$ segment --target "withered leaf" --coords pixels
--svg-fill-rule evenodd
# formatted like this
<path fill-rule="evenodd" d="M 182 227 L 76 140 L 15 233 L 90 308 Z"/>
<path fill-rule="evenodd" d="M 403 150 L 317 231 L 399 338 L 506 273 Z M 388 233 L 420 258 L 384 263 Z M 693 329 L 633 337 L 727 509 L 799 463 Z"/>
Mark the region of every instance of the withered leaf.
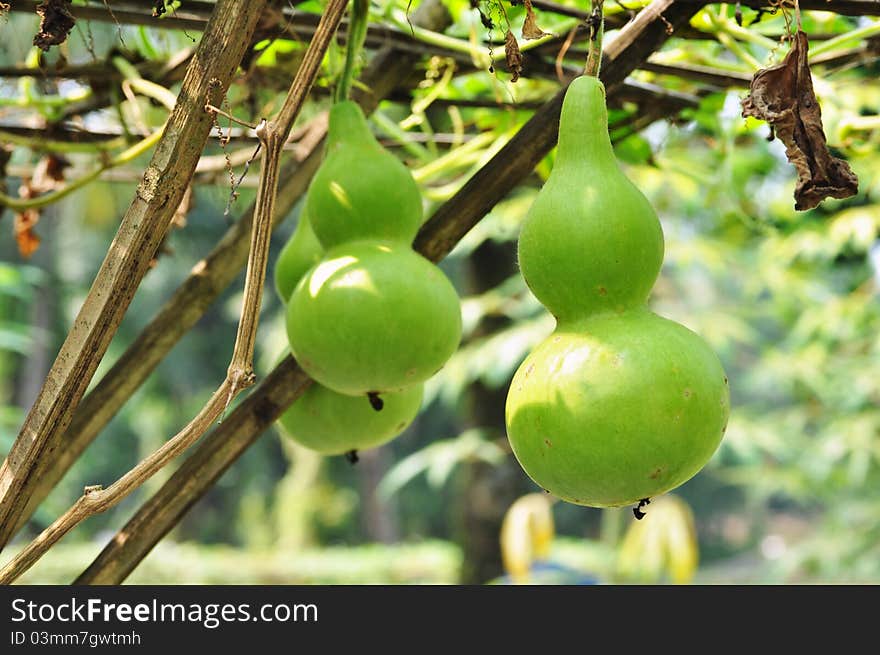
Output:
<path fill-rule="evenodd" d="M 75 19 L 68 8 L 72 0 L 45 0 L 37 6 L 35 11 L 39 15 L 41 20 L 38 33 L 34 37 L 32 44 L 47 52 L 52 45 L 57 45 L 64 43 L 75 24 Z"/>
<path fill-rule="evenodd" d="M 40 238 L 33 230 L 39 219 L 39 212 L 34 209 L 27 209 L 22 212 L 16 213 L 14 221 L 14 232 L 19 251 L 22 257 L 26 258 L 30 258 L 40 245 Z"/>
<path fill-rule="evenodd" d="M 530 40 L 539 38 L 547 34 L 538 26 L 536 17 L 532 5 L 531 0 L 525 0 L 525 8 L 526 14 L 522 30 L 522 34 L 523 38 Z"/>
<path fill-rule="evenodd" d="M 827 147 L 821 117 L 821 110 L 814 93 L 808 59 L 808 41 L 806 33 L 799 30 L 790 51 L 782 63 L 758 71 L 751 80 L 749 96 L 742 101 L 742 115 L 754 117 L 768 122 L 775 133 L 785 145 L 787 158 L 796 168 L 798 179 L 794 193 L 796 211 L 802 211 L 814 208 L 827 197 L 842 199 L 855 195 L 858 190 L 858 179 L 846 161 L 832 156 Z"/>
<path fill-rule="evenodd" d="M 505 53 L 507 66 L 512 75 L 511 82 L 515 83 L 519 78 L 522 68 L 523 57 L 516 39 L 511 30 L 507 30 L 505 37 Z"/>

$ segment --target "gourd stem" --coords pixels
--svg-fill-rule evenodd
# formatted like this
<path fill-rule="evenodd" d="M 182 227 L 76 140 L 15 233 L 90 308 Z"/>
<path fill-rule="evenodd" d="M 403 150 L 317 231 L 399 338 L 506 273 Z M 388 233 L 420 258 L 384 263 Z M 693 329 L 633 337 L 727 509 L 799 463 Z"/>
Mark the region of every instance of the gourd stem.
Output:
<path fill-rule="evenodd" d="M 590 37 L 587 60 L 585 65 L 584 74 L 598 78 L 600 70 L 602 55 L 602 45 L 604 30 L 604 17 L 603 10 L 604 0 L 591 0 L 592 11 L 588 21 L 590 29 Z"/>
<path fill-rule="evenodd" d="M 367 33 L 369 20 L 369 0 L 351 0 L 347 42 L 346 58 L 344 68 L 335 92 L 334 101 L 338 103 L 347 100 L 353 83 L 357 60 L 363 49 Z"/>

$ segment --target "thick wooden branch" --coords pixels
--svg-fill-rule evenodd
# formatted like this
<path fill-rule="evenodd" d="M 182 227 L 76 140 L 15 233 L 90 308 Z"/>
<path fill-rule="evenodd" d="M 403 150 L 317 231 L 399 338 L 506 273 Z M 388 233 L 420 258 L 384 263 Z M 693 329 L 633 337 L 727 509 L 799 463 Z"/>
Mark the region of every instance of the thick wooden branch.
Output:
<path fill-rule="evenodd" d="M 167 532 L 171 530 L 188 510 L 280 415 L 289 406 L 313 383 L 289 355 L 245 398 L 181 465 L 172 477 L 173 484 L 166 483 L 135 515 L 104 549 L 88 568 L 76 579 L 75 584 L 120 584 Z"/>
<path fill-rule="evenodd" d="M 114 506 L 199 438 L 219 417 L 236 391 L 236 383 L 228 377 L 199 413 L 182 431 L 121 478 L 105 489 L 98 485 L 86 488 L 82 496 L 63 514 L 47 528 L 0 571 L 0 584 L 6 585 L 10 584 L 37 562 L 42 555 L 82 521 L 95 514 L 100 513 Z"/>
<path fill-rule="evenodd" d="M 145 503 L 77 580 L 76 584 L 119 584 L 123 580 L 219 477 L 306 388 L 310 381 L 289 356 L 266 378 L 194 452 L 153 497 Z M 529 120 L 519 133 L 528 135 L 526 140 L 514 138 L 475 177 L 483 180 L 485 186 L 473 185 L 473 178 L 462 191 L 440 208 L 416 236 L 417 250 L 435 261 L 444 257 L 463 235 L 484 216 L 493 205 L 530 173 L 539 159 L 535 153 L 546 153 L 556 144 L 560 98 L 557 106 L 555 98 Z M 606 50 L 608 58 L 604 66 L 606 84 L 619 83 L 668 37 L 664 23 L 658 17 L 661 12 L 672 25 L 683 24 L 693 13 L 692 9 L 675 5 L 672 0 L 657 0 L 642 12 L 643 19 L 630 24 Z"/>
<path fill-rule="evenodd" d="M 122 406 L 184 335 L 194 326 L 213 302 L 239 274 L 247 259 L 249 238 L 254 214 L 253 205 L 227 232 L 208 256 L 197 264 L 190 275 L 93 389 L 86 395 L 63 436 L 64 448 L 46 453 L 40 461 L 38 480 L 31 493 L 30 503 L 20 522 L 24 522 Z M 368 114 L 409 75 L 417 58 L 391 49 L 385 49 L 376 55 L 360 79 L 369 91 L 355 88 L 353 96 Z M 304 193 L 323 156 L 323 137 L 327 130 L 325 124 L 310 135 L 311 148 L 307 155 L 283 167 L 279 177 L 281 182 L 275 202 L 274 225 L 286 216 Z M 451 20 L 440 0 L 423 3 L 412 19 L 435 29 L 442 29 Z"/>
<path fill-rule="evenodd" d="M 8 456 L 0 469 L 0 548 L 8 542 L 37 484 L 40 460 L 65 447 L 63 435 L 138 286 L 167 230 L 191 177 L 212 125 L 211 117 L 202 110 L 209 91 L 223 94 L 243 55 L 247 37 L 253 31 L 265 0 L 243 3 L 232 0 L 220 0 L 185 77 L 179 98 L 163 135 L 87 297 Z"/>

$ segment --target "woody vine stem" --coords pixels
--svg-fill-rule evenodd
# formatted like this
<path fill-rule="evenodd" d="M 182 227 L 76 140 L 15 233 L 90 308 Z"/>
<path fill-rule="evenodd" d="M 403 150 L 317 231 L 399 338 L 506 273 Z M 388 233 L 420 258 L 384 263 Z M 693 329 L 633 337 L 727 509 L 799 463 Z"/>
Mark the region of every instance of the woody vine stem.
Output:
<path fill-rule="evenodd" d="M 587 20 L 590 31 L 590 35 L 587 60 L 585 65 L 584 74 L 589 76 L 598 77 L 600 71 L 602 55 L 602 45 L 604 30 L 604 16 L 603 12 L 604 4 L 604 0 L 591 0 L 592 10 L 590 16 Z"/>
<path fill-rule="evenodd" d="M 262 121 L 256 131 L 264 153 L 254 214 L 250 249 L 244 291 L 244 297 L 234 349 L 226 378 L 201 410 L 181 431 L 107 488 L 98 485 L 86 487 L 82 496 L 61 516 L 27 546 L 0 571 L 0 584 L 10 584 L 31 567 L 59 540 L 82 521 L 114 506 L 195 442 L 218 421 L 236 394 L 255 383 L 252 361 L 269 248 L 269 241 L 282 151 L 293 124 L 307 98 L 324 56 L 344 13 L 348 0 L 329 0 L 302 62 L 291 85 L 283 106 L 273 121 Z"/>

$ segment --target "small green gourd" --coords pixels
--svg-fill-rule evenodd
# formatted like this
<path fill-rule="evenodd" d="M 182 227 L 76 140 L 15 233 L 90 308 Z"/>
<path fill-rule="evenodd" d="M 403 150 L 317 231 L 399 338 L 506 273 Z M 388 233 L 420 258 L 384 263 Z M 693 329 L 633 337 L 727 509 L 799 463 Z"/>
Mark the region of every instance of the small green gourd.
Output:
<path fill-rule="evenodd" d="M 274 272 L 275 289 L 282 302 L 286 304 L 299 281 L 306 273 L 311 268 L 321 260 L 323 253 L 323 248 L 314 233 L 307 215 L 303 210 L 293 233 L 280 252 L 276 261 Z"/>
<path fill-rule="evenodd" d="M 595 77 L 580 77 L 571 83 L 562 105 L 557 162 L 524 222 L 519 242 L 519 262 L 524 278 L 536 297 L 557 317 L 557 329 L 526 358 L 514 376 L 506 401 L 506 426 L 512 450 L 527 474 L 545 490 L 575 504 L 599 507 L 628 505 L 665 493 L 688 480 L 702 468 L 717 449 L 727 424 L 729 405 L 728 381 L 714 351 L 697 335 L 681 325 L 653 314 L 645 305 L 663 260 L 663 235 L 657 216 L 645 197 L 619 170 L 608 135 L 604 87 Z"/>
<path fill-rule="evenodd" d="M 324 248 L 330 248 L 343 243 L 363 239 L 393 240 L 411 243 L 422 222 L 423 210 L 420 192 L 409 171 L 401 161 L 382 147 L 370 130 L 363 112 L 354 101 L 344 101 L 336 104 L 330 109 L 326 156 L 309 187 L 306 205 L 306 213 L 313 218 L 313 230 Z"/>
<path fill-rule="evenodd" d="M 301 445 L 325 455 L 337 455 L 377 447 L 400 435 L 412 422 L 420 411 L 424 386 L 420 384 L 412 386 L 400 392 L 383 395 L 382 411 L 376 411 L 366 398 L 340 394 L 318 384 L 312 384 L 278 420 L 285 434 Z"/>
<path fill-rule="evenodd" d="M 644 304 L 655 282 L 663 260 L 664 242 L 660 223 L 650 203 L 622 172 L 614 155 L 608 132 L 604 88 L 596 78 L 584 76 L 574 80 L 567 91 L 562 110 L 556 159 L 552 173 L 533 204 L 523 224 L 518 243 L 519 264 L 524 278 L 537 299 L 561 322 L 602 311 L 619 311 Z"/>

